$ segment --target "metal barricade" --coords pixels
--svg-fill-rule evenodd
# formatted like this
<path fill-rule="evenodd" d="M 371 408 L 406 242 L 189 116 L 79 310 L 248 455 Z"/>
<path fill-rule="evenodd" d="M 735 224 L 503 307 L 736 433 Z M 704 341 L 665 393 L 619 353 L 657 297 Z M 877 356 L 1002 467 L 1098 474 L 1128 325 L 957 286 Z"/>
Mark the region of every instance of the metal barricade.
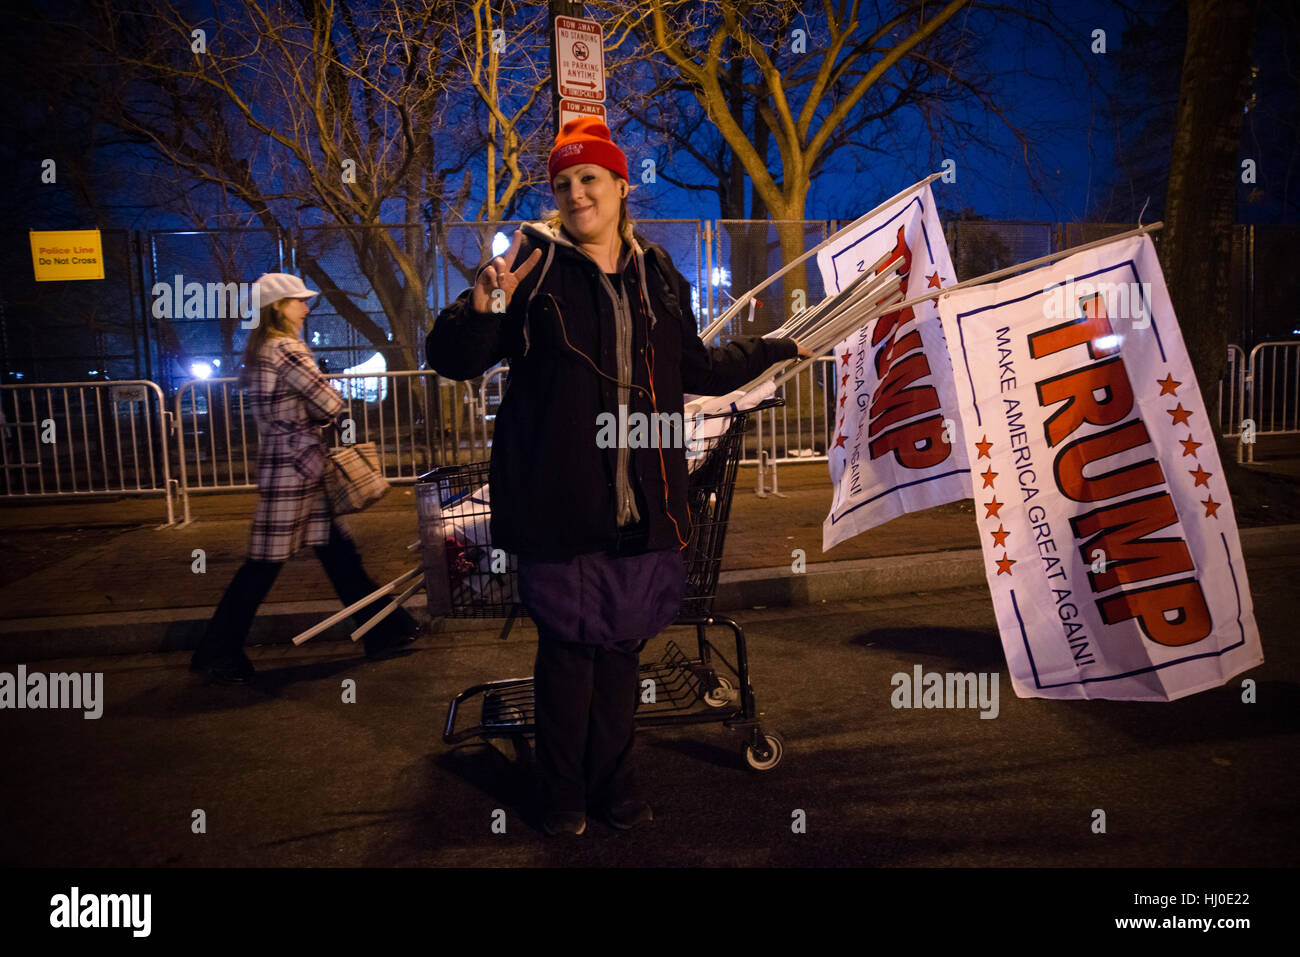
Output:
<path fill-rule="evenodd" d="M 1245 461 L 1253 463 L 1255 442 L 1259 435 L 1280 435 L 1300 433 L 1300 341 L 1271 341 L 1258 344 L 1251 351 L 1247 362 L 1244 386 L 1244 414 L 1238 439 L 1238 461 L 1242 461 L 1244 448 Z"/>
<path fill-rule="evenodd" d="M 1237 345 L 1231 343 L 1228 347 L 1228 368 L 1224 376 L 1218 383 L 1218 398 L 1217 417 L 1220 433 L 1225 437 L 1229 438 L 1239 435 L 1244 414 L 1245 381 L 1247 365 L 1246 356 L 1243 349 Z M 1223 389 L 1227 382 L 1227 393 L 1226 398 Z"/>
<path fill-rule="evenodd" d="M 183 524 L 191 521 L 189 496 L 197 491 L 246 490 L 256 487 L 252 468 L 256 455 L 257 429 L 234 377 L 193 380 L 182 385 L 175 396 L 173 419 L 177 442 L 178 462 Z"/>
<path fill-rule="evenodd" d="M 778 494 L 777 465 L 827 461 L 835 419 L 835 405 L 838 389 L 834 374 L 835 356 L 825 356 L 819 358 L 777 389 L 776 395 L 785 399 L 784 405 L 755 415 L 757 429 L 746 444 L 740 465 L 757 465 L 756 494 L 764 496 L 770 491 Z M 772 475 L 772 488 L 767 490 L 764 475 L 770 467 Z"/>
<path fill-rule="evenodd" d="M 0 386 L 0 429 L 2 433 L 3 497 L 29 499 L 113 495 L 162 495 L 166 501 L 168 525 L 175 521 L 168 453 L 169 418 L 163 393 L 157 384 L 145 379 L 104 382 L 65 382 Z"/>
<path fill-rule="evenodd" d="M 479 403 L 485 427 L 489 423 L 494 421 L 498 410 L 503 400 L 509 373 L 509 367 L 503 364 L 490 369 L 484 376 L 479 389 Z"/>
<path fill-rule="evenodd" d="M 482 412 L 478 391 L 469 383 L 443 379 L 430 370 L 332 374 L 327 377 L 347 401 L 347 410 L 339 415 L 347 430 L 339 437 L 348 442 L 376 442 L 385 475 L 392 484 L 408 484 L 435 466 L 465 463 L 483 457 L 491 447 L 491 427 Z M 233 377 L 189 381 L 176 392 L 174 418 L 177 442 L 183 523 L 191 522 L 190 495 L 204 492 L 248 491 L 256 488 L 255 464 L 258 434 L 251 407 Z"/>

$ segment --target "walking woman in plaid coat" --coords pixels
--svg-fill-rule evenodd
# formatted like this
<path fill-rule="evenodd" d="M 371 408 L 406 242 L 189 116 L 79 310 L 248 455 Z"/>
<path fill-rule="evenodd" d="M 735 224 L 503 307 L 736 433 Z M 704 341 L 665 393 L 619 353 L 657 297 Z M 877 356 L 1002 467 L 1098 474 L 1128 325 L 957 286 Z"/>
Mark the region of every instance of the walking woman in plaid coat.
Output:
<path fill-rule="evenodd" d="M 350 606 L 377 588 L 364 570 L 353 541 L 341 518 L 331 515 L 324 487 L 325 449 L 321 429 L 345 409 L 345 401 L 322 374 L 301 335 L 310 297 L 317 295 L 292 274 L 265 274 L 257 282 L 262 309 L 245 349 L 239 383 L 246 388 L 259 433 L 257 472 L 259 500 L 252 522 L 247 558 L 225 593 L 190 666 L 218 683 L 246 683 L 255 671 L 242 648 L 253 618 L 285 562 L 304 545 L 312 545 L 341 601 Z M 364 637 L 369 658 L 383 657 L 414 638 L 419 624 L 400 608 Z"/>

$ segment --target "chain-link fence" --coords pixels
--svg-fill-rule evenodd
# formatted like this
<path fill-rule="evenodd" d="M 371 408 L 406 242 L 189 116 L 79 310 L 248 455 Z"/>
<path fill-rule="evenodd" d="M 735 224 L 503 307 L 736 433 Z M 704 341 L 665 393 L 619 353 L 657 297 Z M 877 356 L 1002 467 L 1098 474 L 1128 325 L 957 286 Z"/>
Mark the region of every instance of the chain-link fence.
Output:
<path fill-rule="evenodd" d="M 151 377 L 148 334 L 144 319 L 139 257 L 132 244 L 139 239 L 126 230 L 102 230 L 101 235 L 105 280 L 35 281 L 29 237 L 21 232 L 9 233 L 0 248 L 0 360 L 3 364 L 4 382 L 9 384 L 106 379 L 122 380 Z"/>
<path fill-rule="evenodd" d="M 449 304 L 471 285 L 480 265 L 496 255 L 504 255 L 510 244 L 514 230 L 522 226 L 522 221 L 496 223 L 460 223 L 443 225 L 437 246 L 437 261 L 433 286 L 433 300 L 437 311 Z"/>
<path fill-rule="evenodd" d="M 286 272 L 286 242 L 275 230 L 230 228 L 226 229 L 150 231 L 146 245 L 148 286 L 142 310 L 149 324 L 155 380 L 170 394 L 188 380 L 229 374 L 236 368 L 247 332 L 239 326 L 248 321 L 246 286 L 264 272 Z"/>
<path fill-rule="evenodd" d="M 422 365 L 424 335 L 432 319 L 432 285 L 435 257 L 429 232 L 423 224 L 398 224 L 374 227 L 348 226 L 305 227 L 297 233 L 293 247 L 294 270 L 323 295 L 315 301 L 304 327 L 304 337 L 327 370 L 336 373 L 355 371 L 414 370 Z"/>
<path fill-rule="evenodd" d="M 423 366 L 423 337 L 437 312 L 468 287 L 478 266 L 493 254 L 504 252 L 518 223 L 461 223 L 431 233 L 424 224 L 304 227 L 288 235 L 265 229 L 164 230 L 133 234 L 123 230 L 102 231 L 107 278 L 97 281 L 35 283 L 25 236 L 14 235 L 0 247 L 0 359 L 5 383 L 152 379 L 170 395 L 192 378 L 225 376 L 235 369 L 246 336 L 234 294 L 266 271 L 293 272 L 322 293 L 306 322 L 305 337 L 327 370 L 335 373 L 417 369 Z M 703 328 L 749 290 L 841 226 L 833 221 L 640 220 L 636 231 L 664 247 L 692 288 L 692 307 Z M 1238 226 L 1233 229 L 1231 291 L 1234 338 L 1247 350 L 1258 342 L 1299 337 L 1300 319 L 1293 309 L 1299 280 L 1290 260 L 1300 238 L 1300 226 Z M 963 280 L 1126 230 L 1131 224 L 955 221 L 944 227 L 959 279 Z M 766 288 L 721 331 L 725 336 L 765 334 L 825 296 L 820 274 L 811 259 Z"/>
<path fill-rule="evenodd" d="M 954 243 L 950 251 L 959 282 L 1050 254 L 1053 250 L 1053 224 L 1038 222 L 993 222 L 960 220 L 953 223 Z"/>
<path fill-rule="evenodd" d="M 696 309 L 707 322 L 726 312 L 736 300 L 804 252 L 828 238 L 832 227 L 827 221 L 758 221 L 718 220 L 716 226 L 716 256 L 713 260 L 712 292 L 704 298 L 712 301 L 712 312 L 706 317 L 704 307 Z M 777 329 L 795 313 L 815 304 L 825 297 L 825 288 L 815 263 L 810 259 L 775 281 L 729 322 L 722 332 L 725 336 L 762 335 Z"/>
<path fill-rule="evenodd" d="M 1247 301 L 1245 334 L 1241 340 L 1244 345 L 1268 341 L 1291 339 L 1300 336 L 1300 317 L 1295 304 L 1300 296 L 1300 280 L 1295 263 L 1296 252 L 1300 247 L 1300 226 L 1274 225 L 1270 226 L 1238 227 L 1249 232 L 1243 240 L 1245 266 L 1243 270 Z"/>

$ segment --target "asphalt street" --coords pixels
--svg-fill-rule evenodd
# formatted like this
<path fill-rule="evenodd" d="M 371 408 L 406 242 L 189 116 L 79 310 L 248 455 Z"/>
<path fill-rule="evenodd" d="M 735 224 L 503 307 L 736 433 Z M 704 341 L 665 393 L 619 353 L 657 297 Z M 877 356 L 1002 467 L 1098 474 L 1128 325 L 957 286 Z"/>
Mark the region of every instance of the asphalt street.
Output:
<path fill-rule="evenodd" d="M 1242 703 L 1241 680 L 1168 704 L 1018 699 L 1012 692 L 986 588 L 736 613 L 748 635 L 753 682 L 765 727 L 784 737 L 785 755 L 777 768 L 761 774 L 744 766 L 739 735 L 717 724 L 643 731 L 638 737 L 636 764 L 657 820 L 646 830 L 620 835 L 595 822 L 581 839 L 549 840 L 538 831 L 530 802 L 530 776 L 508 743 L 445 745 L 440 737 L 448 702 L 457 691 L 481 681 L 530 674 L 535 634 L 525 625 L 503 643 L 491 631 L 427 634 L 406 657 L 371 664 L 338 642 L 250 649 L 260 674 L 255 688 L 205 686 L 188 673 L 186 652 L 41 661 L 43 671 L 104 671 L 104 716 L 88 721 L 78 711 L 0 711 L 6 748 L 0 771 L 6 826 L 0 830 L 0 859 L 6 866 L 508 866 L 512 865 L 1239 866 L 1294 865 L 1300 845 L 1300 811 L 1297 807 L 1300 655 L 1294 642 L 1300 599 L 1293 583 L 1300 557 L 1273 555 L 1247 562 L 1266 661 L 1254 671 L 1259 701 Z M 981 720 L 978 709 L 895 709 L 893 675 L 925 671 L 999 672 L 998 717 Z M 687 643 L 693 633 L 674 628 L 646 649 L 656 657 L 669 637 Z M 345 680 L 355 680 L 355 703 L 345 703 Z M 1099 808 L 1105 815 L 1105 833 L 1094 832 Z M 713 633 L 730 658 L 725 630 Z M 199 809 L 206 829 L 195 834 Z"/>

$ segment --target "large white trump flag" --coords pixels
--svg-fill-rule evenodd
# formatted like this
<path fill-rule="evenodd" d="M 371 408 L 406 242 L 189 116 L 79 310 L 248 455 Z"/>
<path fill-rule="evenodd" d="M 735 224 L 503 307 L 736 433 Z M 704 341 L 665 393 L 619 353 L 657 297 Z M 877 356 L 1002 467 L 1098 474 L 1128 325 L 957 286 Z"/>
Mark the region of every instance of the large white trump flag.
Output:
<path fill-rule="evenodd" d="M 823 528 L 823 550 L 902 514 L 957 500 L 969 495 L 969 466 L 960 427 L 951 364 L 934 300 L 872 319 L 836 347 L 836 428 L 828 454 L 834 498 Z M 908 299 L 956 281 L 928 181 L 898 196 L 869 220 L 817 254 L 818 264 L 829 295 L 838 292 L 875 264 L 877 274 L 897 268 L 903 278 L 902 294 Z M 877 304 L 863 302 L 864 314 Z"/>
<path fill-rule="evenodd" d="M 986 568 L 1014 687 L 1019 696 L 1167 701 L 1218 685 L 1263 661 L 1234 515 L 1213 434 L 1149 236 L 1111 242 L 1010 280 L 944 294 L 939 307 L 953 360 Z"/>

